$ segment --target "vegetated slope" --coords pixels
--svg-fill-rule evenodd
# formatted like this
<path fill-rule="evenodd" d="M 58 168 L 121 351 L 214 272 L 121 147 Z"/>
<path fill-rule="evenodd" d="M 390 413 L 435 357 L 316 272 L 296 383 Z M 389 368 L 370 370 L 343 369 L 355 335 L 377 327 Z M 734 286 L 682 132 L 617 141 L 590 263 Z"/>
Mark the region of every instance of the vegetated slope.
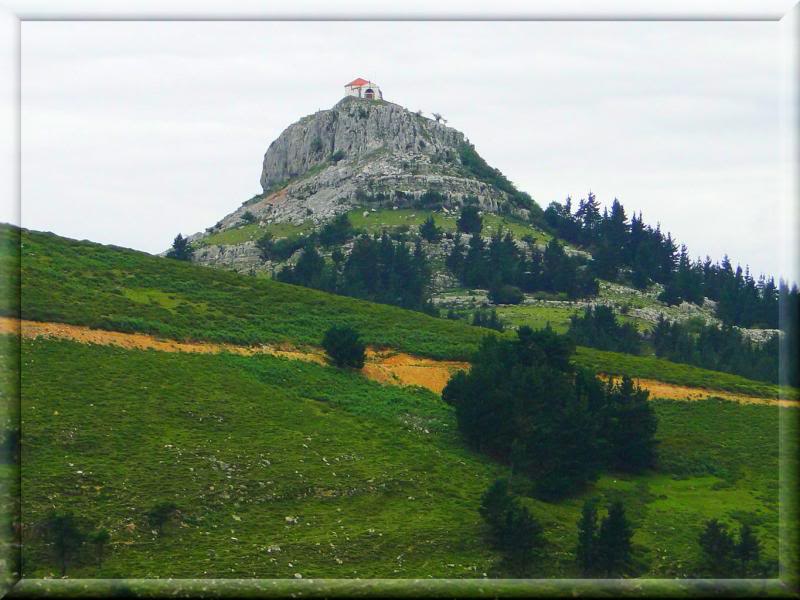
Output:
<path fill-rule="evenodd" d="M 111 543 L 101 567 L 87 559 L 70 568 L 70 577 L 294 577 L 475 577 L 504 575 L 498 556 L 490 550 L 476 506 L 489 483 L 507 469 L 465 449 L 459 439 L 451 408 L 427 390 L 383 386 L 329 367 L 266 356 L 203 355 L 130 350 L 39 338 L 22 344 L 24 550 L 27 577 L 45 576 L 57 571 L 34 527 L 52 506 L 84 516 L 90 525 L 111 530 Z M 766 560 L 777 560 L 778 463 L 777 420 L 782 409 L 711 401 L 688 403 L 657 401 L 661 471 L 641 476 L 607 475 L 583 495 L 555 504 L 525 500 L 544 527 L 548 550 L 529 575 L 575 577 L 576 524 L 584 498 L 622 499 L 635 528 L 634 547 L 645 576 L 690 576 L 698 557 L 697 537 L 706 518 L 751 522 L 763 543 Z M 159 537 L 146 522 L 146 511 L 162 501 L 175 502 L 182 516 Z M 783 450 L 789 460 L 796 449 L 794 438 Z"/>
<path fill-rule="evenodd" d="M 289 342 L 294 345 L 318 345 L 325 330 L 333 324 L 348 323 L 359 329 L 368 344 L 436 358 L 468 360 L 481 338 L 494 332 L 458 322 L 430 317 L 420 313 L 214 269 L 208 269 L 121 248 L 68 239 L 51 234 L 18 230 L 9 226 L 0 226 L 0 266 L 4 277 L 12 274 L 18 264 L 14 258 L 22 235 L 22 307 L 14 294 L 0 298 L 0 314 L 33 320 L 63 322 L 116 331 L 149 333 L 179 340 L 202 340 L 248 344 Z M 779 387 L 724 374 L 661 360 L 580 348 L 575 360 L 600 372 L 663 380 L 675 384 L 706 387 L 757 396 L 778 397 Z M 797 391 L 785 391 L 783 397 L 797 397 Z"/>
<path fill-rule="evenodd" d="M 331 325 L 345 322 L 359 329 L 367 343 L 377 346 L 388 346 L 421 355 L 449 358 L 467 358 L 486 331 L 410 311 L 333 295 L 309 289 L 217 270 L 207 269 L 130 250 L 71 240 L 46 233 L 23 232 L 21 315 L 24 319 L 80 324 L 109 330 L 146 332 L 173 338 L 232 342 L 240 344 L 270 343 L 319 344 L 323 333 Z M 6 226 L 0 229 L 3 247 L 11 253 L 18 232 Z M 17 315 L 16 297 L 2 298 L 2 314 Z"/>

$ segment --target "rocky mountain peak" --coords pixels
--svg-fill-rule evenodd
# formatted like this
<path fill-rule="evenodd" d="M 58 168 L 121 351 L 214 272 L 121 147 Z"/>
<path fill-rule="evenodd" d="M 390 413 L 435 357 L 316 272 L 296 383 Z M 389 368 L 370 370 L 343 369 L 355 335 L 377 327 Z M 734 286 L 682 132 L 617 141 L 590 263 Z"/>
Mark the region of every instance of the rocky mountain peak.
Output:
<path fill-rule="evenodd" d="M 328 163 L 332 156 L 340 156 L 352 161 L 382 149 L 387 151 L 438 156 L 451 152 L 455 153 L 464 140 L 462 133 L 391 102 L 345 97 L 332 108 L 308 116 L 289 126 L 269 147 L 264 157 L 261 184 L 265 192 L 281 183 L 303 175 L 313 168 Z"/>

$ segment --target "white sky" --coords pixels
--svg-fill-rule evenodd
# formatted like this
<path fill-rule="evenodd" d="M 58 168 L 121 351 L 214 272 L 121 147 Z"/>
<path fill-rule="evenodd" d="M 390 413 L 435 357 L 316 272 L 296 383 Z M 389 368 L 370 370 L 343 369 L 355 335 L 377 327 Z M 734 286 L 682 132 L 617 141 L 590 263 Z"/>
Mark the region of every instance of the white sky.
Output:
<path fill-rule="evenodd" d="M 605 205 L 617 196 L 629 212 L 635 209 L 689 246 L 690 255 L 730 256 L 755 272 L 780 273 L 780 258 L 775 246 L 782 224 L 779 106 L 782 74 L 779 24 L 765 22 L 22 22 L 22 226 L 155 252 L 165 249 L 178 231 L 187 234 L 207 228 L 258 191 L 262 157 L 270 142 L 287 126 L 314 110 L 329 108 L 343 96 L 343 84 L 360 75 L 379 82 L 387 99 L 413 110 L 439 111 L 472 141 L 481 155 L 544 206 L 571 195 L 576 203 L 591 189 Z"/>

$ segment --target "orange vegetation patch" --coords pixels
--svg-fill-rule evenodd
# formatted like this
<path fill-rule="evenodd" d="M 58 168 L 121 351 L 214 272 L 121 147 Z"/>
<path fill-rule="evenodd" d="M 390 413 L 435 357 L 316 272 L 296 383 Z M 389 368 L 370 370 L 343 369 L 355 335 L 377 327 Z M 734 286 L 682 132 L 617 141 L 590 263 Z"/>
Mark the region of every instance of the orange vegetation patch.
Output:
<path fill-rule="evenodd" d="M 90 344 L 109 345 L 130 349 L 213 354 L 224 352 L 247 356 L 265 354 L 325 365 L 327 360 L 323 350 L 316 348 L 298 348 L 287 345 L 238 346 L 233 344 L 206 342 L 186 342 L 158 338 L 149 334 L 116 332 L 60 323 L 39 322 L 0 317 L 0 333 L 20 334 L 27 338 L 46 337 L 64 339 Z M 362 371 L 363 375 L 376 381 L 396 385 L 415 385 L 425 387 L 436 393 L 440 393 L 454 371 L 469 368 L 469 364 L 455 361 L 440 361 L 384 350 L 377 351 L 370 348 L 367 352 L 367 361 Z"/>
<path fill-rule="evenodd" d="M 367 349 L 367 360 L 362 371 L 365 376 L 376 381 L 393 384 L 408 385 L 414 385 L 424 387 L 438 394 L 442 391 L 452 375 L 459 370 L 468 370 L 470 366 L 467 362 L 435 360 L 392 351 Z"/>
<path fill-rule="evenodd" d="M 186 342 L 158 338 L 147 334 L 114 332 L 67 324 L 30 321 L 0 317 L 0 333 L 22 334 L 26 338 L 47 337 L 67 339 L 83 343 L 110 345 L 131 349 L 214 354 L 224 352 L 247 356 L 263 354 L 326 365 L 328 361 L 322 349 L 310 347 L 302 348 L 286 345 L 237 346 L 233 344 L 206 342 Z M 436 360 L 393 351 L 368 348 L 365 365 L 361 372 L 364 376 L 375 381 L 395 385 L 411 385 L 420 386 L 439 394 L 456 371 L 469 369 L 469 363 L 456 361 Z M 639 385 L 650 392 L 651 398 L 661 398 L 683 401 L 693 401 L 714 397 L 746 404 L 778 405 L 785 407 L 800 407 L 800 402 L 789 400 L 748 396 L 725 391 L 677 385 L 649 379 L 635 379 Z"/>
<path fill-rule="evenodd" d="M 672 400 L 689 401 L 703 400 L 713 397 L 745 404 L 777 405 L 784 407 L 800 407 L 799 401 L 749 396 L 726 391 L 678 385 L 650 379 L 633 379 L 640 387 L 650 392 L 650 398 L 660 398 Z M 614 375 L 613 380 L 617 381 L 621 378 Z M 605 374 L 600 376 L 607 377 Z"/>
<path fill-rule="evenodd" d="M 0 317 L 0 333 L 21 333 L 23 337 L 29 338 L 44 337 L 64 339 L 90 344 L 109 345 L 130 349 L 213 354 L 224 352 L 247 356 L 258 354 L 266 354 L 322 364 L 327 364 L 324 357 L 320 352 L 304 351 L 291 347 L 262 345 L 249 347 L 224 343 L 202 342 L 187 342 L 157 338 L 148 334 L 119 332 L 93 329 L 87 327 L 60 323 L 39 322 Z"/>

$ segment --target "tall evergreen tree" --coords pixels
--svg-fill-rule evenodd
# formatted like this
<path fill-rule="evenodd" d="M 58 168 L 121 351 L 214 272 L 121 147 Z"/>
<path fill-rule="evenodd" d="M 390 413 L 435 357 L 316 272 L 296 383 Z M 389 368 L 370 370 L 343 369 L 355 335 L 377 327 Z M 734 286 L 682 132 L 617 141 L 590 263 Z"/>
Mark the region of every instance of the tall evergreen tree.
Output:
<path fill-rule="evenodd" d="M 432 215 L 429 215 L 423 223 L 423 224 L 419 226 L 419 233 L 422 238 L 431 243 L 436 243 L 440 241 L 442 237 L 442 230 L 436 224 Z"/>
<path fill-rule="evenodd" d="M 737 543 L 735 550 L 735 555 L 739 562 L 739 566 L 741 570 L 741 575 L 745 577 L 757 574 L 760 558 L 760 542 L 757 538 L 752 528 L 749 524 L 743 524 L 740 529 L 739 541 Z"/>
<path fill-rule="evenodd" d="M 581 519 L 578 523 L 578 543 L 576 551 L 576 558 L 581 571 L 585 575 L 590 575 L 594 573 L 597 567 L 597 516 L 596 501 L 592 499 L 584 502 L 581 515 Z"/>
<path fill-rule="evenodd" d="M 462 207 L 461 213 L 456 223 L 458 231 L 465 233 L 480 235 L 482 228 L 483 220 L 479 212 L 478 206 L 473 204 L 468 204 Z"/>
<path fill-rule="evenodd" d="M 735 570 L 735 556 L 736 546 L 733 537 L 728 531 L 726 526 L 715 519 L 711 519 L 705 523 L 705 527 L 699 538 L 699 542 L 704 558 L 704 566 L 712 577 L 731 577 Z"/>
<path fill-rule="evenodd" d="M 187 261 L 191 260 L 193 252 L 189 244 L 188 238 L 184 238 L 180 233 L 174 239 L 171 249 L 167 253 L 167 257 L 178 260 Z"/>
<path fill-rule="evenodd" d="M 602 573 L 608 577 L 625 575 L 629 570 L 631 565 L 632 549 L 631 541 L 633 533 L 625 515 L 624 507 L 620 501 L 615 501 L 611 506 L 607 515 L 601 523 L 597 539 L 597 546 L 598 566 Z"/>

